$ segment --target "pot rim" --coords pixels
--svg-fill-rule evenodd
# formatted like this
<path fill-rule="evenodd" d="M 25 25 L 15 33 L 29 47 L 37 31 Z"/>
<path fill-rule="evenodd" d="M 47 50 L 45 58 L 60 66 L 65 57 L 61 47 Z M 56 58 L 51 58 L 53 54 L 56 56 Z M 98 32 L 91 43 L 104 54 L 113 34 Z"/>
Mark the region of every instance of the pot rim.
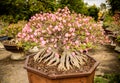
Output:
<path fill-rule="evenodd" d="M 28 55 L 25 62 L 24 68 L 29 72 L 35 73 L 36 74 L 47 78 L 55 80 L 54 79 L 70 78 L 78 77 L 85 76 L 87 77 L 88 76 L 95 71 L 95 70 L 99 64 L 99 62 L 95 60 L 95 59 L 90 56 L 86 54 L 89 58 L 93 59 L 95 62 L 94 64 L 88 72 L 76 73 L 64 74 L 60 75 L 59 73 L 59 75 L 53 74 L 48 74 L 40 71 L 31 67 L 27 66 L 27 65 L 29 58 L 30 57 L 35 55 L 34 54 Z"/>

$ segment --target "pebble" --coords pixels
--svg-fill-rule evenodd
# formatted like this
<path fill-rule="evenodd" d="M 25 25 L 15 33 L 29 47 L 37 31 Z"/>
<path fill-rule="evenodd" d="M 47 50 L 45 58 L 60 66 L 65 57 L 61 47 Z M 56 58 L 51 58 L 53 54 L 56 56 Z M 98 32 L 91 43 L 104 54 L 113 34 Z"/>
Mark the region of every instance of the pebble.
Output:
<path fill-rule="evenodd" d="M 120 46 L 116 46 L 115 49 L 115 51 L 120 52 Z"/>
<path fill-rule="evenodd" d="M 33 53 L 35 53 L 39 51 L 39 48 L 37 46 L 33 47 L 31 50 L 30 48 L 28 52 Z"/>
<path fill-rule="evenodd" d="M 24 53 L 22 52 L 18 52 L 16 53 L 12 53 L 11 57 L 9 58 L 12 60 L 24 60 L 26 58 Z"/>
<path fill-rule="evenodd" d="M 6 59 L 6 58 L 10 57 L 12 53 L 3 49 L 0 49 L 0 60 Z"/>
<path fill-rule="evenodd" d="M 0 49 L 3 49 L 4 47 L 4 46 L 0 41 Z"/>

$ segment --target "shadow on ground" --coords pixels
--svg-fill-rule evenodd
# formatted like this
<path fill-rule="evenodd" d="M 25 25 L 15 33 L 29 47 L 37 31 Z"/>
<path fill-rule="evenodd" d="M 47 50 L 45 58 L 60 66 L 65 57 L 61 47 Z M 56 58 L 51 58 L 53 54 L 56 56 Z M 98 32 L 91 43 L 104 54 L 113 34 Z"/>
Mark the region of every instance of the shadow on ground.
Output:
<path fill-rule="evenodd" d="M 24 61 L 13 61 L 8 58 L 6 59 L 5 59 L 1 61 L 0 62 L 0 83 L 28 83 L 27 73 L 25 69 L 23 68 L 24 64 Z"/>
<path fill-rule="evenodd" d="M 96 76 L 103 76 L 105 74 L 109 74 L 118 73 L 116 74 L 120 73 L 120 61 L 118 59 L 118 55 L 120 55 L 120 53 L 115 52 L 113 49 L 113 47 L 109 46 L 98 46 L 98 48 L 94 50 L 93 50 L 88 54 L 90 55 L 98 61 L 100 62 L 100 64 L 97 69 L 96 72 Z M 0 83 L 28 83 L 27 73 L 25 69 L 22 67 L 24 67 L 24 63 L 25 61 L 24 60 L 20 61 L 14 61 L 10 59 L 9 58 L 9 57 L 3 60 L 0 60 Z M 0 52 L 1 54 L 1 50 Z"/>

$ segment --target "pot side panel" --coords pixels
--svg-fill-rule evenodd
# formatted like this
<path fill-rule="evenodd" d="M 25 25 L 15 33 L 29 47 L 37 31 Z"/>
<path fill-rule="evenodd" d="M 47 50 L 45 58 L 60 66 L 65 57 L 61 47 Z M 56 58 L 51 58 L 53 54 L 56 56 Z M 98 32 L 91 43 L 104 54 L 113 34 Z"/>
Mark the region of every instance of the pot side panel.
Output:
<path fill-rule="evenodd" d="M 94 77 L 95 71 L 90 74 L 91 75 L 81 77 L 73 78 L 67 78 L 63 79 L 65 78 L 61 79 L 54 79 L 54 80 L 47 78 L 44 77 L 36 74 L 32 72 L 28 71 L 27 70 L 28 74 L 29 83 L 94 83 Z"/>

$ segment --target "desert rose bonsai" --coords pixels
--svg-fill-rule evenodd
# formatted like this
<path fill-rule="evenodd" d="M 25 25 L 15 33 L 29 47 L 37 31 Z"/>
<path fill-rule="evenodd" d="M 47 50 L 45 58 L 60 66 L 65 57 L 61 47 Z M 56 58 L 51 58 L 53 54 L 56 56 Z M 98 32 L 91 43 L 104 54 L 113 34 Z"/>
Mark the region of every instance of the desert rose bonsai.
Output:
<path fill-rule="evenodd" d="M 53 74 L 53 73 L 57 75 L 62 73 L 63 74 L 67 74 L 67 72 L 69 72 L 73 73 L 73 71 L 77 73 L 80 72 L 86 72 L 91 68 L 94 63 L 84 52 L 88 52 L 90 48 L 91 49 L 94 48 L 96 45 L 100 43 L 103 44 L 108 41 L 107 37 L 104 35 L 104 31 L 101 26 L 101 24 L 97 23 L 93 20 L 93 18 L 79 14 L 73 13 L 72 14 L 66 6 L 64 9 L 58 9 L 58 11 L 53 13 L 41 13 L 31 17 L 31 18 L 29 21 L 18 35 L 19 44 L 20 43 L 25 47 L 27 47 L 28 43 L 31 46 L 37 45 L 39 47 L 40 51 L 36 54 L 34 55 L 32 59 L 29 60 L 29 64 L 27 64 L 27 65 L 35 68 L 49 74 Z M 50 70 L 51 68 L 52 70 L 52 71 Z"/>

